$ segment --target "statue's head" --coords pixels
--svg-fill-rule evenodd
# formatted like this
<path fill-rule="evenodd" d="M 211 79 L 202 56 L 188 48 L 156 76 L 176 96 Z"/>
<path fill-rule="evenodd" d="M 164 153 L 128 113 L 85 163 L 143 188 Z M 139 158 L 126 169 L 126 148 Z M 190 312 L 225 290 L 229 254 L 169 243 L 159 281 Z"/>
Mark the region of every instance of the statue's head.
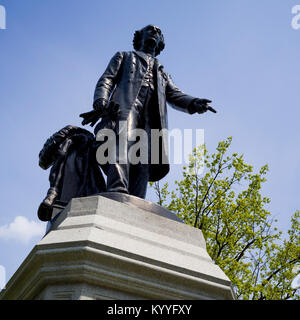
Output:
<path fill-rule="evenodd" d="M 134 49 L 138 51 L 139 50 L 143 51 L 144 48 L 148 47 L 152 47 L 155 51 L 155 56 L 159 55 L 162 50 L 164 49 L 165 45 L 164 38 L 160 28 L 157 27 L 153 25 L 149 25 L 139 30 L 135 31 L 134 36 L 133 43 Z"/>

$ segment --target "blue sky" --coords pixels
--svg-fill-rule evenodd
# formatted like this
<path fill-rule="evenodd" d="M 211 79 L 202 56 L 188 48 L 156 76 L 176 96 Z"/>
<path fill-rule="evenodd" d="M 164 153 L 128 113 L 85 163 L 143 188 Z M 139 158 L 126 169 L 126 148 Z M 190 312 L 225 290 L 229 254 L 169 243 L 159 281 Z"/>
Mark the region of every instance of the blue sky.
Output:
<path fill-rule="evenodd" d="M 300 30 L 295 30 L 291 27 L 292 7 L 300 2 L 295 0 L 212 0 L 208 1 L 190 0 L 185 1 L 167 0 L 138 1 L 66 0 L 0 0 L 7 12 L 7 30 L 0 30 L 0 113 L 1 155 L 0 159 L 1 199 L 0 231 L 5 235 L 0 238 L 0 264 L 6 268 L 7 278 L 11 276 L 39 239 L 41 225 L 37 218 L 36 211 L 48 188 L 48 173 L 38 167 L 38 154 L 45 141 L 51 134 L 68 124 L 80 125 L 79 114 L 90 110 L 96 82 L 114 53 L 120 50 L 132 50 L 132 38 L 134 31 L 150 23 L 160 26 L 165 36 L 166 47 L 159 58 L 180 89 L 194 96 L 211 99 L 219 113 L 189 116 L 169 108 L 169 128 L 204 128 L 207 148 L 212 152 L 220 140 L 233 135 L 232 152 L 243 153 L 247 162 L 257 168 L 268 162 L 270 170 L 262 193 L 272 199 L 268 208 L 278 219 L 278 228 L 285 230 L 289 227 L 289 219 L 296 209 L 300 209 L 299 131 L 298 124 L 299 120 Z M 181 166 L 174 165 L 166 180 L 172 181 L 181 177 Z M 32 238 L 25 232 L 14 237 L 10 232 L 18 234 L 18 223 L 22 223 L 32 230 Z M 147 198 L 154 201 L 153 193 L 149 191 Z M 15 219 L 18 215 L 28 220 Z"/>

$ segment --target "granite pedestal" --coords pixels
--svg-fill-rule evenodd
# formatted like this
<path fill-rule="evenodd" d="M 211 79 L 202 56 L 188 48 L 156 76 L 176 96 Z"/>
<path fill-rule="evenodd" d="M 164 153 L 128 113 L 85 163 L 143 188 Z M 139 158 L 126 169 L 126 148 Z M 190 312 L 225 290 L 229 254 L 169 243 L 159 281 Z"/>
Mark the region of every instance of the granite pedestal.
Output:
<path fill-rule="evenodd" d="M 0 299 L 64 299 L 68 300 L 87 299 L 159 299 L 234 299 L 230 280 L 218 266 L 214 264 L 207 252 L 204 238 L 200 230 L 186 225 L 174 214 L 161 207 L 131 196 L 123 195 L 123 202 L 108 193 L 103 195 L 72 199 L 68 205 L 50 224 L 46 234 L 33 249 L 7 284 L 6 289 L 0 293 Z"/>

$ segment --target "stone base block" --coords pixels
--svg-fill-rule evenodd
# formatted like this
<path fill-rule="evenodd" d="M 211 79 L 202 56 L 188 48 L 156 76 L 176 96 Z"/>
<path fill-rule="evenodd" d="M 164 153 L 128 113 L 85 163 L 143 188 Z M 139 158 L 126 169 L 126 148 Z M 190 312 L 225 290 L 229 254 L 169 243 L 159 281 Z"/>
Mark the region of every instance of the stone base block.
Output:
<path fill-rule="evenodd" d="M 166 210 L 151 210 L 151 205 L 146 201 L 139 207 L 125 201 L 121 202 L 111 199 L 107 195 L 73 199 L 64 210 L 52 222 L 45 236 L 34 248 L 7 284 L 6 289 L 0 293 L 0 299 L 114 299 L 119 300 L 136 299 L 234 299 L 230 281 L 218 266 L 213 263 L 206 250 L 205 240 L 200 230 L 183 224 L 174 214 Z"/>

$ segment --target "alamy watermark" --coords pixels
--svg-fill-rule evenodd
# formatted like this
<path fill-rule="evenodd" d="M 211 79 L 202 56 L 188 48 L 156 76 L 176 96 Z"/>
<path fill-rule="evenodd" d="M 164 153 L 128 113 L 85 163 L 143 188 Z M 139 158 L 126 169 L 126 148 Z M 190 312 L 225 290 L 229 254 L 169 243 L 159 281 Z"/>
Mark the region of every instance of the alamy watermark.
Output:
<path fill-rule="evenodd" d="M 291 25 L 294 30 L 296 30 L 300 29 L 300 5 L 295 5 L 292 9 L 292 14 L 294 15 L 291 22 Z"/>
<path fill-rule="evenodd" d="M 0 5 L 0 29 L 6 29 L 6 10 L 4 6 L 2 5 Z"/>
<path fill-rule="evenodd" d="M 0 292 L 3 289 L 5 289 L 6 281 L 6 271 L 4 266 L 0 265 Z"/>
<path fill-rule="evenodd" d="M 96 154 L 97 161 L 100 165 L 120 163 L 121 164 L 131 164 L 135 165 L 139 163 L 144 164 L 189 164 L 189 156 L 195 148 L 204 144 L 204 129 L 180 129 L 176 128 L 171 130 L 165 129 L 156 129 L 146 130 L 138 128 L 129 130 L 127 121 L 120 121 L 117 126 L 118 130 L 106 129 L 102 129 L 96 134 L 96 139 L 99 143 Z M 204 165 L 200 165 L 197 171 L 200 175 L 204 169 Z M 204 161 L 203 156 L 199 162 Z"/>

